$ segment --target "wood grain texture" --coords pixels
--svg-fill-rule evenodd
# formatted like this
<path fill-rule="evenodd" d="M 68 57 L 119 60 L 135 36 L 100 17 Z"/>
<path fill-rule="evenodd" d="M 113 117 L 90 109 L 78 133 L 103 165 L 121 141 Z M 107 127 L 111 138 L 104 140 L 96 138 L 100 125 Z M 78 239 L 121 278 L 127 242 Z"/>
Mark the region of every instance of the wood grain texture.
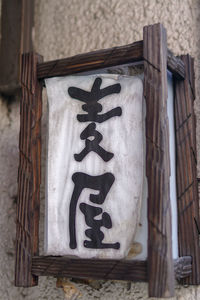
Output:
<path fill-rule="evenodd" d="M 139 41 L 134 43 L 124 46 L 101 50 L 88 53 L 82 54 L 67 58 L 42 63 L 38 65 L 38 70 L 37 75 L 39 79 L 52 77 L 57 76 L 63 76 L 70 75 L 76 73 L 88 71 L 96 69 L 110 67 L 122 64 L 138 62 L 143 60 L 143 41 Z M 184 78 L 185 74 L 184 64 L 180 58 L 176 58 L 170 50 L 168 50 L 168 58 L 167 62 L 169 70 L 178 78 Z"/>
<path fill-rule="evenodd" d="M 32 267 L 32 273 L 39 276 L 51 276 L 68 277 L 81 278 L 104 279 L 122 280 L 141 281 L 146 281 L 147 279 L 146 268 L 147 270 L 147 265 L 145 261 L 135 261 L 135 262 L 115 260 L 102 260 L 80 259 L 71 259 L 64 257 L 46 256 L 48 257 L 34 257 Z"/>
<path fill-rule="evenodd" d="M 130 63 L 137 61 L 142 61 L 142 50 L 143 44 L 141 40 L 132 44 L 124 46 L 101 50 L 96 51 L 88 53 L 82 54 L 67 58 L 53 61 L 46 62 L 39 64 L 38 68 L 38 72 L 37 74 L 38 78 L 45 78 L 57 76 L 62 76 L 80 72 L 88 71 L 100 68 L 109 67 L 121 64 Z"/>
<path fill-rule="evenodd" d="M 169 184 L 170 171 L 169 148 L 168 115 L 167 117 L 167 50 L 166 31 L 161 24 L 157 24 L 144 27 L 144 94 L 146 101 L 146 172 L 148 183 L 148 251 L 149 297 L 174 297 L 174 271 L 172 257 L 172 245 L 170 191 Z"/>
<path fill-rule="evenodd" d="M 113 260 L 102 260 L 80 259 L 71 259 L 66 257 L 44 256 L 40 256 L 38 257 L 33 257 L 32 266 L 32 273 L 38 276 L 52 276 L 59 277 L 78 278 L 97 279 L 128 280 L 136 282 L 143 281 L 147 281 L 148 278 L 147 273 L 147 261 Z M 176 279 L 183 278 L 190 275 L 191 269 L 191 257 L 181 257 L 174 261 L 174 269 L 176 270 L 175 275 Z"/>
<path fill-rule="evenodd" d="M 200 284 L 200 255 L 199 236 L 196 224 L 200 225 L 199 213 L 197 169 L 196 135 L 196 123 L 193 102 L 195 98 L 194 71 L 194 60 L 188 55 L 186 55 L 181 57 L 185 64 L 186 72 L 186 79 L 181 81 L 175 80 L 175 115 L 176 137 L 176 155 L 177 181 L 178 215 L 179 255 L 192 255 L 192 275 L 186 279 L 182 280 L 183 284 Z"/>
<path fill-rule="evenodd" d="M 39 218 L 40 195 L 41 169 L 41 125 L 42 103 L 42 86 L 37 79 L 36 72 L 36 67 L 37 63 L 42 61 L 42 57 L 35 54 L 24 54 L 22 57 L 22 62 L 21 85 L 22 95 L 20 105 L 20 126 L 19 149 L 18 189 L 17 214 L 16 251 L 15 285 L 27 287 L 37 285 L 37 277 L 31 274 L 32 255 L 38 255 L 38 240 Z"/>
<path fill-rule="evenodd" d="M 184 278 L 187 278 L 192 272 L 192 257 L 190 256 L 184 256 L 186 257 L 181 257 L 175 260 L 174 263 L 174 267 L 175 277 L 177 281 L 179 281 Z"/>
<path fill-rule="evenodd" d="M 168 70 L 172 72 L 173 76 L 178 79 L 184 79 L 185 75 L 185 68 L 184 63 L 181 59 L 181 58 L 174 56 L 174 55 L 171 50 L 168 49 L 167 54 L 167 66 Z"/>

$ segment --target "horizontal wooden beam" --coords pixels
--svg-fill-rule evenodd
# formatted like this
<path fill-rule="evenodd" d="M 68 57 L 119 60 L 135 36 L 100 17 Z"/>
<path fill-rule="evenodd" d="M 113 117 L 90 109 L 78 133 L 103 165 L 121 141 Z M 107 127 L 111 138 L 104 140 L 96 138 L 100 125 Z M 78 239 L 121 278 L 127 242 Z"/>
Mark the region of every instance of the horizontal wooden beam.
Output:
<path fill-rule="evenodd" d="M 43 256 L 36 256 L 32 258 L 32 274 L 39 276 L 48 276 L 76 278 L 83 278 L 102 279 L 135 281 L 136 282 L 143 281 L 147 281 L 147 261 L 134 261 L 126 260 L 122 261 L 116 260 L 101 260 L 79 259 L 70 259 L 65 257 Z M 191 257 L 181 257 L 174 261 L 175 276 L 178 280 L 185 277 L 189 276 L 191 272 Z"/>
<path fill-rule="evenodd" d="M 146 261 L 138 261 L 130 262 L 132 261 L 109 260 L 101 260 L 79 259 L 71 259 L 64 257 L 44 257 L 33 257 L 32 264 L 32 272 L 34 275 L 43 276 L 69 277 L 80 278 L 105 279 L 120 280 L 143 281 L 147 281 L 147 265 Z"/>
<path fill-rule="evenodd" d="M 73 74 L 81 72 L 90 71 L 96 69 L 105 68 L 114 66 L 119 65 L 143 61 L 143 41 L 139 41 L 128 45 L 111 48 L 78 55 L 72 57 L 51 61 L 45 62 L 38 64 L 37 71 L 37 78 L 42 79 L 57 76 L 64 76 Z M 183 61 L 179 58 L 175 57 L 172 52 L 168 49 L 167 61 L 168 69 L 179 79 L 184 79 L 185 74 L 185 70 Z"/>

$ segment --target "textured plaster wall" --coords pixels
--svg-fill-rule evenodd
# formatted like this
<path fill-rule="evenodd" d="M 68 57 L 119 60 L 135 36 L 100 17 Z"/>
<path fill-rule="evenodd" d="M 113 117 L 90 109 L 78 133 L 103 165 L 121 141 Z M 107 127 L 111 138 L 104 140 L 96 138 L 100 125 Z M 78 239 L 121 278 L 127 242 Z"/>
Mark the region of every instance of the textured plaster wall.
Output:
<path fill-rule="evenodd" d="M 139 40 L 143 39 L 143 26 L 159 22 L 163 24 L 167 30 L 168 36 L 168 46 L 176 55 L 189 53 L 195 57 L 195 62 L 197 82 L 196 86 L 197 94 L 196 108 L 198 123 L 200 125 L 200 105 L 198 105 L 198 98 L 200 94 L 200 84 L 198 84 L 200 77 L 200 36 L 199 32 L 200 24 L 200 0 L 173 0 L 169 1 L 155 0 L 50 0 L 46 1 L 42 0 L 35 0 L 35 28 L 34 32 L 35 50 L 44 56 L 44 60 L 50 60 L 74 55 L 99 49 L 123 45 Z"/>
<path fill-rule="evenodd" d="M 50 0 L 35 0 L 35 27 L 34 34 L 35 50 L 47 60 L 69 56 L 92 50 L 116 46 L 125 44 L 142 39 L 142 29 L 144 25 L 162 22 L 167 29 L 169 47 L 177 54 L 190 52 L 195 58 L 197 95 L 195 106 L 197 117 L 197 133 L 200 126 L 200 106 L 199 102 L 200 88 L 200 38 L 199 34 L 200 24 L 200 0 L 173 0 L 169 1 L 155 0 Z M 0 280 L 1 284 L 0 291 L 0 300 L 18 300 L 26 299 L 30 300 L 59 299 L 64 299 L 64 294 L 62 290 L 55 287 L 57 279 L 44 277 L 40 279 L 39 286 L 28 289 L 14 287 L 14 256 L 15 234 L 15 217 L 17 190 L 18 142 L 19 120 L 19 104 L 16 99 L 7 99 L 0 97 L 0 192 L 1 196 L 0 209 L 0 223 L 1 227 L 0 242 Z M 82 299 L 118 300 L 120 299 L 129 300 L 147 299 L 147 285 L 143 283 L 131 284 L 108 281 L 101 284 L 101 288 L 97 290 L 89 286 L 79 285 L 82 295 Z M 200 300 L 200 287 L 184 287 L 176 286 L 176 300 Z M 200 154 L 200 135 L 197 135 L 198 140 L 198 151 Z M 44 199 L 44 187 L 42 187 L 42 202 Z M 43 232 L 43 225 L 41 221 L 41 237 Z M 198 157 L 199 165 L 199 175 L 200 173 L 200 157 Z M 43 130 L 45 131 L 45 121 Z"/>

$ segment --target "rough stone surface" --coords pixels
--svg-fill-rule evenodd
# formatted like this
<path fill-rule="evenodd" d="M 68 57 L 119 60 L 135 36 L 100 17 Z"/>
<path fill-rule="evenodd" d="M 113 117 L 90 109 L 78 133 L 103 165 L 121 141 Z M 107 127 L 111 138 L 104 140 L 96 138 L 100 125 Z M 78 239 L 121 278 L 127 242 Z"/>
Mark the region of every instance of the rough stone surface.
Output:
<path fill-rule="evenodd" d="M 64 57 L 97 49 L 111 47 L 125 44 L 142 39 L 142 29 L 144 25 L 162 22 L 167 29 L 169 46 L 176 54 L 189 53 L 195 57 L 197 96 L 195 106 L 197 117 L 197 133 L 200 132 L 200 106 L 199 102 L 200 88 L 200 37 L 199 33 L 200 23 L 200 0 L 176 0 L 172 1 L 152 0 L 66 0 L 51 0 L 45 1 L 35 0 L 35 28 L 34 33 L 35 49 L 38 53 L 43 54 L 46 60 Z M 0 174 L 1 210 L 0 260 L 1 264 L 0 273 L 0 299 L 9 300 L 27 300 L 64 299 L 63 291 L 55 287 L 57 281 L 53 278 L 42 277 L 38 287 L 27 289 L 14 287 L 14 254 L 15 232 L 15 216 L 17 189 L 18 141 L 19 119 L 19 102 L 0 98 Z M 98 291 L 87 285 L 78 285 L 80 289 L 84 299 L 116 300 L 120 299 L 129 300 L 147 299 L 147 284 L 143 283 L 131 284 L 109 281 L 101 284 L 102 286 Z M 200 287 L 186 287 L 176 286 L 176 300 L 200 300 Z M 197 134 L 198 151 L 200 154 L 200 135 Z M 43 233 L 43 225 L 41 221 L 41 237 Z M 42 196 L 42 208 L 44 201 L 44 196 Z M 41 193 L 44 195 L 44 185 Z M 43 219 L 43 209 L 41 219 Z M 199 170 L 200 176 L 200 163 Z"/>

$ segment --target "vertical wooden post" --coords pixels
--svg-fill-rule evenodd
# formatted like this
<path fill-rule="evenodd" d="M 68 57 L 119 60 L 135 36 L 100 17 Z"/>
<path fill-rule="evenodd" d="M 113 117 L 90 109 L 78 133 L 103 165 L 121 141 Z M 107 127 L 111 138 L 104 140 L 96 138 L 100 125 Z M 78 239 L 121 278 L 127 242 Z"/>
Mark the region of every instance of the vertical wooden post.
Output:
<path fill-rule="evenodd" d="M 2 0 L 2 10 L 1 27 L 2 35 L 0 49 L 0 92 L 6 94 L 10 95 L 14 95 L 16 91 L 20 88 L 20 80 L 19 76 L 20 72 L 20 64 L 21 54 L 23 53 L 32 51 L 33 46 L 32 41 L 32 32 L 34 21 L 34 0 L 22 0 L 18 1 L 8 0 Z"/>
<path fill-rule="evenodd" d="M 188 277 L 182 280 L 182 284 L 200 284 L 200 252 L 199 235 L 196 227 L 200 225 L 199 212 L 198 185 L 197 180 L 197 162 L 196 139 L 196 123 L 194 111 L 195 90 L 194 79 L 194 60 L 188 55 L 181 56 L 181 57 L 185 64 L 186 75 L 185 80 L 175 80 L 175 122 L 176 128 L 177 170 L 177 194 L 179 227 L 178 225 L 179 239 L 179 255 L 182 256 L 188 255 L 192 256 L 192 274 Z"/>
<path fill-rule="evenodd" d="M 172 256 L 171 212 L 169 179 L 170 175 L 169 142 L 167 107 L 167 48 L 166 31 L 161 24 L 157 24 L 144 27 L 143 38 L 144 74 L 144 94 L 146 101 L 146 172 L 148 183 L 148 270 L 149 292 L 149 297 L 170 297 L 174 296 L 174 270 Z"/>
<path fill-rule="evenodd" d="M 42 85 L 37 79 L 37 63 L 42 61 L 42 57 L 36 54 L 30 53 L 22 55 L 22 64 L 21 83 L 22 95 L 20 105 L 20 129 L 19 152 L 18 187 L 17 218 L 16 249 L 16 260 L 15 281 L 15 285 L 26 287 L 37 285 L 37 277 L 31 275 L 32 255 L 38 255 L 39 237 L 38 239 L 39 221 L 40 191 L 41 173 L 41 126 L 42 104 Z"/>

